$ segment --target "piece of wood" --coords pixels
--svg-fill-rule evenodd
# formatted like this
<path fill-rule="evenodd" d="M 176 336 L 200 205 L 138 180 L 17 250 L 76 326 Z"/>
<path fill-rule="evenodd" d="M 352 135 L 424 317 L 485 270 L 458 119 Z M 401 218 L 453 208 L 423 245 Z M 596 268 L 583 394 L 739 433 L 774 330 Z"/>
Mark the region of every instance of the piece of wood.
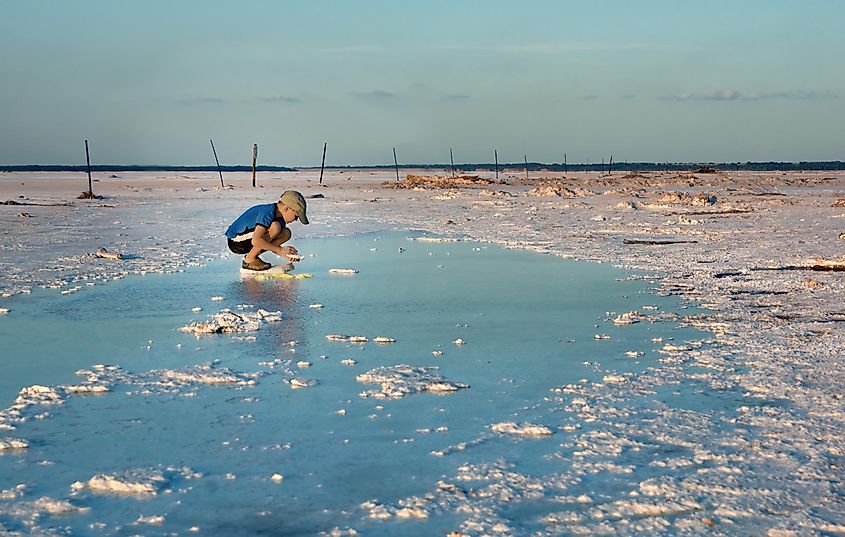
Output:
<path fill-rule="evenodd" d="M 497 150 L 494 150 L 495 173 L 495 177 L 498 182 L 498 161 Z"/>
<path fill-rule="evenodd" d="M 90 160 L 89 151 L 88 141 L 86 138 L 85 143 L 86 159 L 87 165 L 88 184 L 89 186 L 88 193 L 92 199 L 93 197 L 92 180 Z"/>
<path fill-rule="evenodd" d="M 526 179 L 528 182 L 529 178 L 528 167 L 527 159 L 527 155 L 524 155 L 525 169 Z"/>
<path fill-rule="evenodd" d="M 807 271 L 830 272 L 845 272 L 845 264 L 815 264 L 811 265 L 789 265 L 777 267 L 754 267 L 749 270 L 756 271 Z"/>
<path fill-rule="evenodd" d="M 451 172 L 451 176 L 454 177 L 455 175 L 455 169 L 454 165 L 453 152 L 451 146 L 450 148 L 450 154 Z"/>
<path fill-rule="evenodd" d="M 651 240 L 629 239 L 624 239 L 623 242 L 624 244 L 635 245 L 658 245 L 681 244 L 689 244 L 696 243 L 699 241 L 693 240 Z"/>
<path fill-rule="evenodd" d="M 325 160 L 326 152 L 327 142 L 324 142 L 323 152 L 322 157 L 321 169 L 319 181 L 319 184 L 322 185 L 323 176 L 325 164 Z"/>
<path fill-rule="evenodd" d="M 258 152 L 258 145 L 254 143 L 253 148 L 252 173 L 252 186 L 256 188 L 256 167 Z"/>
<path fill-rule="evenodd" d="M 221 188 L 224 188 L 225 186 L 223 181 L 222 170 L 220 166 L 219 160 L 217 156 L 216 150 L 212 140 L 210 140 L 211 145 L 217 166 L 220 179 Z"/>
<path fill-rule="evenodd" d="M 395 147 L 394 146 L 393 151 L 394 160 L 396 175 L 396 180 L 398 183 L 399 179 L 398 159 L 397 161 L 397 159 Z"/>

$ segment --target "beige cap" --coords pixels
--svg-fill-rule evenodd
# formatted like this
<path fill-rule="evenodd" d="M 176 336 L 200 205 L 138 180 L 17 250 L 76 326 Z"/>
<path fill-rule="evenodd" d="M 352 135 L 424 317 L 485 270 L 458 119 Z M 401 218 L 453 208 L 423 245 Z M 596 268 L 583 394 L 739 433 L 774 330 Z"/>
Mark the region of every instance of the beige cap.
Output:
<path fill-rule="evenodd" d="M 280 202 L 296 212 L 301 223 L 307 225 L 309 222 L 306 213 L 306 202 L 302 194 L 296 191 L 285 191 L 280 198 Z"/>

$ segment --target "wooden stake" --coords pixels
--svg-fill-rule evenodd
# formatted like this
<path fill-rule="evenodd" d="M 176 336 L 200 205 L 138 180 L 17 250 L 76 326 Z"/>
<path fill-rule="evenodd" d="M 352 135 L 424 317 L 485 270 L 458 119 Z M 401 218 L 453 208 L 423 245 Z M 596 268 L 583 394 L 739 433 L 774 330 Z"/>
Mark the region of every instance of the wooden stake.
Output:
<path fill-rule="evenodd" d="M 88 142 L 87 138 L 85 141 L 86 158 L 87 166 L 88 181 L 89 187 L 88 193 L 93 199 L 92 181 L 90 161 Z"/>
<path fill-rule="evenodd" d="M 495 176 L 497 182 L 498 180 L 498 163 L 497 150 L 494 149 L 494 153 L 495 171 Z"/>
<path fill-rule="evenodd" d="M 527 155 L 524 155 L 525 169 L 526 176 L 526 180 L 529 180 L 528 167 L 527 159 Z"/>
<path fill-rule="evenodd" d="M 253 150 L 252 173 L 252 186 L 256 188 L 256 165 L 258 153 L 258 145 L 254 143 Z"/>
<path fill-rule="evenodd" d="M 567 167 L 567 155 L 565 152 L 564 157 L 564 166 L 563 170 L 564 174 L 564 179 L 566 179 Z"/>
<path fill-rule="evenodd" d="M 395 165 L 396 179 L 397 183 L 399 180 L 399 175 L 398 164 L 395 147 L 393 149 L 394 163 Z"/>
<path fill-rule="evenodd" d="M 452 148 L 450 146 L 450 156 L 451 170 L 451 174 L 453 178 L 455 175 L 454 163 L 453 156 Z"/>
<path fill-rule="evenodd" d="M 210 140 L 210 141 L 215 159 L 217 166 L 220 179 L 221 187 L 222 188 L 226 187 L 225 186 L 223 180 L 222 171 L 220 165 L 219 160 L 217 156 L 215 146 L 214 148 L 213 140 Z"/>
<path fill-rule="evenodd" d="M 324 145 L 322 158 L 321 171 L 319 180 L 319 184 L 322 185 L 323 173 L 324 171 L 325 161 L 327 142 L 324 142 Z"/>
<path fill-rule="evenodd" d="M 612 172 L 613 155 L 611 153 L 608 169 L 608 174 L 611 174 Z"/>

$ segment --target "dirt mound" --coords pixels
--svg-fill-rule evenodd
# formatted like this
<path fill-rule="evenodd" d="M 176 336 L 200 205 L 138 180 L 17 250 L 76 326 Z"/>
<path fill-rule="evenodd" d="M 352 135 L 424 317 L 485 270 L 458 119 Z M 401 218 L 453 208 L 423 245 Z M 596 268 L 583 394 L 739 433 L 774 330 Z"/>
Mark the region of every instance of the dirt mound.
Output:
<path fill-rule="evenodd" d="M 477 176 L 469 175 L 461 175 L 453 177 L 443 176 L 430 176 L 414 175 L 408 174 L 403 181 L 397 182 L 385 182 L 382 186 L 395 189 L 412 189 L 416 188 L 429 189 L 450 189 L 469 186 L 480 185 L 489 185 L 494 184 L 494 181 Z"/>
<path fill-rule="evenodd" d="M 666 192 L 657 200 L 660 202 L 680 205 L 703 206 L 712 205 L 716 203 L 717 197 L 714 195 L 703 193 L 692 195 L 686 192 L 674 191 Z"/>
<path fill-rule="evenodd" d="M 572 189 L 559 184 L 546 184 L 530 190 L 525 194 L 528 196 L 537 196 L 539 197 L 552 196 L 568 198 L 573 198 L 589 196 L 594 194 L 593 192 L 581 187 L 576 187 Z"/>

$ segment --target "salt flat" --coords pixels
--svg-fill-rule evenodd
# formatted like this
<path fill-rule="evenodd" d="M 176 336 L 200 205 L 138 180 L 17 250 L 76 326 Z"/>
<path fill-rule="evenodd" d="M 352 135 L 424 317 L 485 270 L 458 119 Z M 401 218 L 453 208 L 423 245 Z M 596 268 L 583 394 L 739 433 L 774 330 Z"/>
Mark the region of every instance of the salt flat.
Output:
<path fill-rule="evenodd" d="M 316 171 L 261 173 L 255 190 L 246 174 L 226 174 L 231 188 L 220 189 L 216 174 L 98 173 L 94 190 L 102 200 L 75 200 L 88 183 L 83 173 L 0 173 L 0 199 L 27 205 L 0 205 L 4 241 L 0 244 L 1 306 L 14 316 L 14 295 L 41 286 L 84 294 L 85 284 L 151 272 L 171 272 L 218 257 L 225 251 L 222 231 L 248 204 L 274 201 L 287 188 L 325 197 L 309 200 L 310 226 L 294 226 L 294 238 L 342 235 L 375 230 L 414 229 L 639 270 L 665 294 L 675 295 L 705 311 L 682 318 L 682 323 L 705 330 L 707 344 L 663 344 L 659 363 L 641 375 L 608 377 L 607 382 L 559 387 L 549 394 L 550 402 L 594 425 L 558 455 L 584 471 L 627 472 L 613 460 L 618 451 L 677 445 L 695 450 L 692 458 L 663 453 L 646 460 L 656 476 L 642 482 L 623 499 L 614 494 L 555 498 L 562 505 L 591 505 L 587 513 L 548 512 L 545 534 L 658 532 L 677 519 L 675 531 L 731 533 L 731 524 L 759 523 L 776 534 L 845 533 L 845 497 L 842 490 L 845 418 L 843 273 L 817 269 L 845 263 L 845 173 L 837 172 L 599 173 L 536 173 L 526 182 L 521 171 L 499 174 L 508 184 L 458 184 L 441 188 L 391 188 L 393 171 L 329 171 L 319 187 Z M 374 518 L 424 518 L 437 510 L 470 514 L 460 531 L 467 534 L 499 533 L 506 519 L 490 496 L 528 498 L 546 488 L 565 489 L 572 475 L 558 475 L 555 482 L 534 479 L 503 463 L 464 467 L 428 494 L 394 503 L 361 506 Z M 638 394 L 663 389 L 681 391 L 692 378 L 709 386 L 713 394 L 738 389 L 743 393 L 728 430 L 707 415 L 671 408 L 635 415 Z M 100 247 L 125 254 L 123 260 L 102 259 L 91 255 Z M 485 482 L 484 494 L 468 495 L 461 482 Z M 661 470 L 692 466 L 697 472 L 681 474 Z"/>

